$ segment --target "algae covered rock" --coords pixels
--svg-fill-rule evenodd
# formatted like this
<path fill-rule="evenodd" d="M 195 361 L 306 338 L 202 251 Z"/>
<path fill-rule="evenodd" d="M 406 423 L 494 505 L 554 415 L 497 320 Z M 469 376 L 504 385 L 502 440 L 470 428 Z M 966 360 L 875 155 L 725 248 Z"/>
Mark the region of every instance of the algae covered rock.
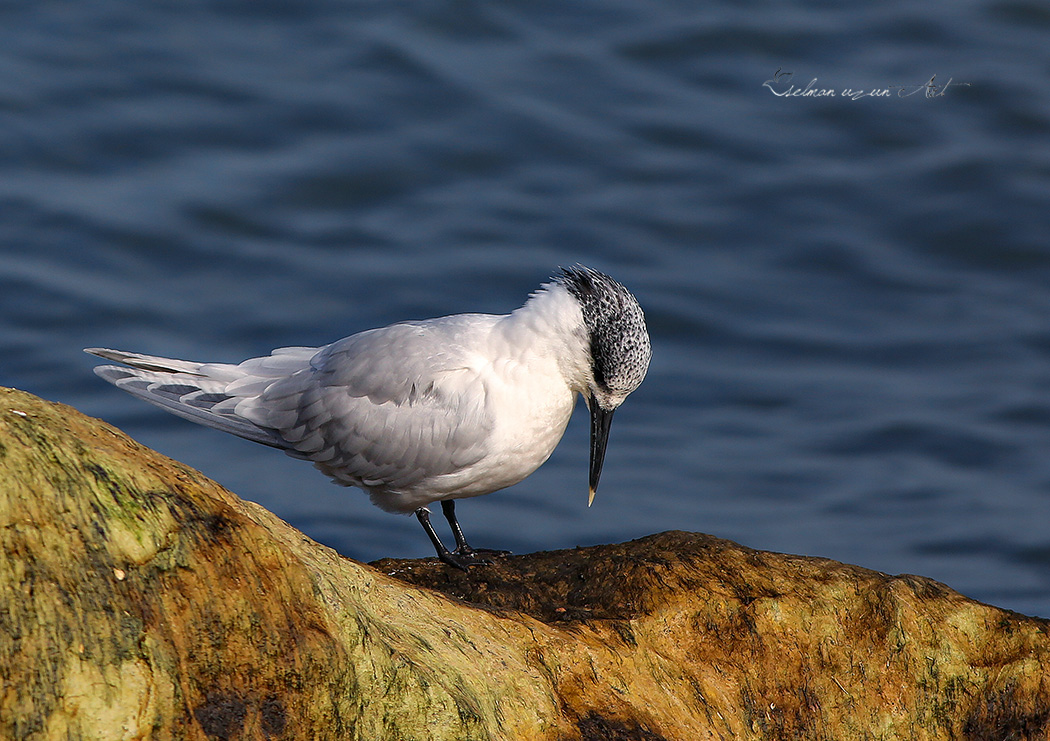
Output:
<path fill-rule="evenodd" d="M 258 506 L 241 500 L 198 473 L 139 445 L 108 425 L 17 390 L 0 390 L 0 706 L 0 739 L 616 739 L 1045 738 L 1050 729 L 1050 637 L 1047 623 L 976 603 L 921 577 L 894 577 L 834 562 L 755 551 L 708 536 L 673 531 L 624 544 L 503 558 L 465 574 L 430 560 L 359 564 L 317 544 Z"/>

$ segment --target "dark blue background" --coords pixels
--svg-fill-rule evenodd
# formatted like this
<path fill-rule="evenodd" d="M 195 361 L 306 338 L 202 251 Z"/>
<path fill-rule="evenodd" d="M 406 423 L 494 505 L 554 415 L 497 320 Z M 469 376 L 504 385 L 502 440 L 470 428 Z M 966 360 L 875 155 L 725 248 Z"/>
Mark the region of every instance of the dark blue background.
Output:
<path fill-rule="evenodd" d="M 0 6 L 0 380 L 112 421 L 145 443 L 195 467 L 354 559 L 431 554 L 416 521 L 381 513 L 359 491 L 338 489 L 301 462 L 165 415 L 95 379 L 80 347 L 100 345 L 201 360 L 236 361 L 283 345 L 318 344 L 391 321 L 460 312 L 512 310 L 559 266 L 580 262 L 610 272 L 635 291 L 647 312 L 655 348 L 651 375 L 616 417 L 602 488 L 593 508 L 586 509 L 586 421 L 579 413 L 551 461 L 530 479 L 505 492 L 462 504 L 460 514 L 473 543 L 525 551 L 621 540 L 673 528 L 710 532 L 759 548 L 826 556 L 882 570 L 930 575 L 973 597 L 1026 612 L 1050 615 L 1050 84 L 1050 13 L 1042 0 L 896 2 L 854 7 L 822 2 L 326 2 L 98 2 L 11 3 Z M 778 97 L 761 84 L 780 70 L 835 91 L 952 82 L 940 97 Z"/>

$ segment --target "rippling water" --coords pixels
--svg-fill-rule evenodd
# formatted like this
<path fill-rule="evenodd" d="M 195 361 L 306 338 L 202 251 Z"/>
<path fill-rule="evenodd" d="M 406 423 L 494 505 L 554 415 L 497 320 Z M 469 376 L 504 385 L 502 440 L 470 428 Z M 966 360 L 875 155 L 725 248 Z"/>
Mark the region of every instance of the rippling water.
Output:
<path fill-rule="evenodd" d="M 1050 615 L 1050 93 L 1050 11 L 1036 1 L 904 2 L 845 8 L 822 2 L 670 3 L 616 2 L 160 2 L 136 5 L 103 0 L 0 7 L 0 380 L 112 421 L 141 441 L 197 468 L 354 559 L 431 555 L 416 521 L 380 513 L 361 492 L 334 487 L 303 463 L 165 415 L 96 380 L 80 347 L 102 345 L 195 359 L 235 361 L 287 344 L 319 344 L 390 321 L 466 311 L 507 312 L 559 266 L 580 262 L 609 272 L 634 289 L 647 312 L 655 345 L 651 375 L 618 414 L 596 506 L 586 509 L 586 423 L 580 412 L 549 464 L 517 487 L 459 507 L 473 543 L 525 551 L 627 539 L 671 528 L 705 531 L 759 548 L 825 556 L 882 570 L 926 574 L 978 599 L 1032 614 Z M 834 90 L 835 97 L 780 95 L 791 87 Z M 846 90 L 891 90 L 888 97 L 843 98 Z"/>

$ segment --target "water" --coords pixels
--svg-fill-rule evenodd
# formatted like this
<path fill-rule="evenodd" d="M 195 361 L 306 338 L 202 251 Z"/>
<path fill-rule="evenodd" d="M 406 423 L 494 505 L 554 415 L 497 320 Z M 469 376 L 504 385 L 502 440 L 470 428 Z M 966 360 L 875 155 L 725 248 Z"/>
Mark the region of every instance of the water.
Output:
<path fill-rule="evenodd" d="M 81 347 L 101 345 L 194 359 L 237 361 L 286 344 L 320 344 L 391 321 L 460 312 L 512 310 L 558 266 L 580 262 L 609 272 L 634 290 L 647 312 L 655 349 L 650 376 L 616 416 L 601 489 L 591 510 L 586 505 L 586 419 L 581 409 L 549 464 L 517 487 L 458 508 L 472 543 L 522 552 L 622 540 L 673 528 L 710 532 L 758 548 L 824 556 L 885 571 L 931 575 L 975 599 L 1050 617 L 1050 92 L 1050 13 L 1036 0 L 835 5 L 821 2 L 677 3 L 609 2 L 158 2 L 138 5 L 97 1 L 0 6 L 0 381 L 107 419 L 146 444 L 187 463 L 354 559 L 432 554 L 415 520 L 381 513 L 359 491 L 338 489 L 304 463 L 163 414 L 96 379 Z M 813 80 L 836 97 L 776 96 L 791 83 L 803 90 Z M 844 98 L 844 88 L 893 91 L 890 97 Z M 935 90 L 899 97 L 934 77 Z"/>

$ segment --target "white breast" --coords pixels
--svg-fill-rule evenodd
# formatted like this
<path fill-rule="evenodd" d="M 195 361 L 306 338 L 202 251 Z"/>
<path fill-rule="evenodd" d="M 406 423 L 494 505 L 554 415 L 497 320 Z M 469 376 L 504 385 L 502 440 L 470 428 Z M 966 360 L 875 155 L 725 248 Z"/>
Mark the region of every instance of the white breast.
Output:
<path fill-rule="evenodd" d="M 587 349 L 576 326 L 582 321 L 575 301 L 562 290 L 540 293 L 512 315 L 491 318 L 491 322 L 478 321 L 469 333 L 457 327 L 455 352 L 460 370 L 442 377 L 442 393 L 462 400 L 461 408 L 474 408 L 472 415 L 457 415 L 454 424 L 486 431 L 480 443 L 481 456 L 461 467 L 422 478 L 408 487 L 367 486 L 374 502 L 385 509 L 406 512 L 440 499 L 473 497 L 495 491 L 522 481 L 547 460 L 562 437 L 581 388 Z"/>

